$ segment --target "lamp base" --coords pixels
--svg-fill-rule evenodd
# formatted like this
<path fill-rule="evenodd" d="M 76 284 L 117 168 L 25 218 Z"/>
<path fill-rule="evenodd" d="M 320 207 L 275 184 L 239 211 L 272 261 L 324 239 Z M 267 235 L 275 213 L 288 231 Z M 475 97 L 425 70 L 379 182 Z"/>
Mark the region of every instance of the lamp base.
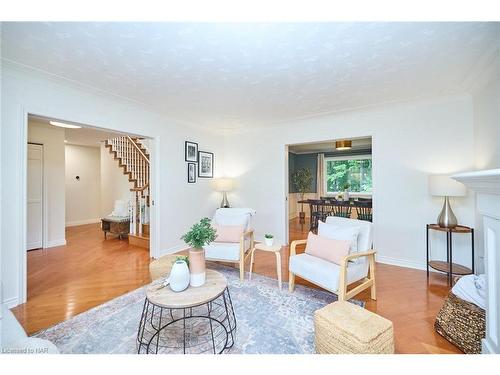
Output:
<path fill-rule="evenodd" d="M 442 210 L 438 217 L 437 222 L 440 227 L 445 228 L 455 228 L 458 224 L 457 219 L 452 210 L 449 201 L 449 197 L 446 196 L 445 199 Z"/>
<path fill-rule="evenodd" d="M 223 198 L 221 203 L 220 208 L 230 208 L 229 202 L 228 201 L 226 192 L 223 192 Z"/>

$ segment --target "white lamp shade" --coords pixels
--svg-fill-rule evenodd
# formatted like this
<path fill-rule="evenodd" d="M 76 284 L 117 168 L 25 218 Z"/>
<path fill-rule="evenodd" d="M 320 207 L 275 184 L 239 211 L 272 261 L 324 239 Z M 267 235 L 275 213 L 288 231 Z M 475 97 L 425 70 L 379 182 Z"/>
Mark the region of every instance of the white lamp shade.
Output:
<path fill-rule="evenodd" d="M 466 187 L 461 183 L 449 177 L 449 175 L 430 175 L 429 178 L 429 193 L 434 196 L 446 196 L 450 197 L 455 196 L 466 196 Z"/>
<path fill-rule="evenodd" d="M 228 178 L 219 178 L 215 180 L 215 190 L 221 192 L 227 192 L 231 191 L 233 187 L 233 183 L 232 179 Z"/>

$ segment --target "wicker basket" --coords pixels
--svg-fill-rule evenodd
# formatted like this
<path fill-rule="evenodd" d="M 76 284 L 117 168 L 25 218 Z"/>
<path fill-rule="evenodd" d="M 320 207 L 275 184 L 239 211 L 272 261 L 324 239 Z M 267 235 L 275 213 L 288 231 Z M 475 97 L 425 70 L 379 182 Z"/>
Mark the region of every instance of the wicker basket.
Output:
<path fill-rule="evenodd" d="M 481 341 L 485 336 L 485 311 L 474 304 L 468 302 L 461 299 L 450 292 L 436 318 L 435 324 L 435 328 L 437 332 L 450 342 L 455 345 L 465 353 L 470 354 L 477 354 L 481 353 Z"/>

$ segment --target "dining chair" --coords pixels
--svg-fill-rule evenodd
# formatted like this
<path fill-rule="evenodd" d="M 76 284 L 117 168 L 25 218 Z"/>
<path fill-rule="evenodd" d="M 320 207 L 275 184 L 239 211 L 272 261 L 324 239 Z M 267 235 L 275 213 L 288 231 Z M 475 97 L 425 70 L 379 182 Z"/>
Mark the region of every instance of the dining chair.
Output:
<path fill-rule="evenodd" d="M 323 201 L 321 200 L 309 200 L 310 216 L 310 231 L 314 231 L 317 229 L 318 225 L 318 220 L 321 220 L 323 216 Z"/>
<path fill-rule="evenodd" d="M 352 209 L 352 205 L 348 202 L 334 201 L 336 202 L 332 202 L 333 204 L 333 208 L 332 212 L 333 216 L 346 218 L 350 218 L 351 217 Z"/>
<path fill-rule="evenodd" d="M 356 201 L 354 204 L 355 206 L 358 220 L 362 220 L 372 222 L 373 219 L 372 214 L 372 201 Z"/>

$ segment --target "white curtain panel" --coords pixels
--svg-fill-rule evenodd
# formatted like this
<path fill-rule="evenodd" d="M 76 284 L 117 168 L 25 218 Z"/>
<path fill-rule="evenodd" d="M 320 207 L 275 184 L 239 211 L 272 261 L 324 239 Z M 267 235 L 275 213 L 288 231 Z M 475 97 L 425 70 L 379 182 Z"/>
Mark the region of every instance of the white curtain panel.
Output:
<path fill-rule="evenodd" d="M 320 197 L 325 196 L 324 185 L 325 172 L 324 169 L 324 156 L 323 152 L 318 154 L 317 167 L 317 199 L 320 199 Z"/>

